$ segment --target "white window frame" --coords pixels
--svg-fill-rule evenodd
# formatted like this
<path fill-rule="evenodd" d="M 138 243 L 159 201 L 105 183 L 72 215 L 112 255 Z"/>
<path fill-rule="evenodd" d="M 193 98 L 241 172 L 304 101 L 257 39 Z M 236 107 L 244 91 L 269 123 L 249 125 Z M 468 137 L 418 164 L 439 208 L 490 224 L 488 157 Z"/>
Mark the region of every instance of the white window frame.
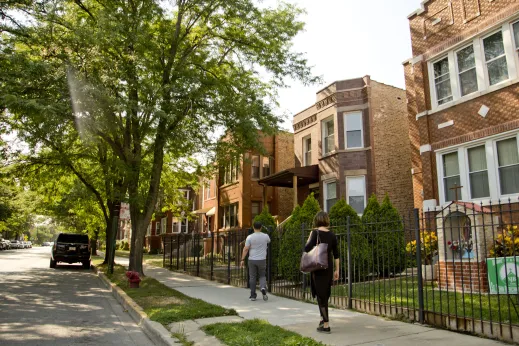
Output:
<path fill-rule="evenodd" d="M 307 162 L 307 158 L 305 154 L 310 153 L 310 157 L 312 160 L 312 143 L 310 143 L 310 147 L 309 149 L 307 145 L 307 141 L 309 138 L 311 142 L 312 138 L 311 135 L 309 135 L 302 138 L 303 156 L 303 166 L 307 166 L 311 165 L 311 162 Z"/>
<path fill-rule="evenodd" d="M 168 232 L 166 232 L 167 222 L 167 217 L 165 217 L 161 219 L 160 224 L 161 228 L 160 226 L 160 234 L 164 234 Z"/>
<path fill-rule="evenodd" d="M 471 42 L 458 49 L 455 50 L 453 55 L 455 60 L 455 68 L 457 80 L 456 79 L 458 91 L 457 92 L 458 97 L 461 98 L 467 97 L 476 93 L 481 90 L 481 83 L 480 85 L 481 78 L 479 78 L 478 63 L 478 58 L 477 49 L 480 49 L 480 47 L 475 45 L 475 44 L 472 40 Z M 462 96 L 461 81 L 461 74 L 470 70 L 461 71 L 459 70 L 458 57 L 458 52 L 461 51 L 471 46 L 472 46 L 474 53 L 474 61 L 475 65 L 473 68 L 476 72 L 476 76 L 477 90 L 471 93 Z"/>
<path fill-rule="evenodd" d="M 353 111 L 355 112 L 350 112 L 344 113 L 343 117 L 344 131 L 344 148 L 347 149 L 353 149 L 364 148 L 364 129 L 363 116 L 363 112 L 361 111 Z M 358 114 L 360 115 L 360 119 L 361 129 L 360 127 L 361 135 L 361 145 L 357 147 L 348 147 L 347 142 L 347 134 L 348 130 L 346 125 L 347 123 L 346 118 L 347 120 L 347 116 L 352 115 L 356 115 L 354 114 Z"/>
<path fill-rule="evenodd" d="M 321 147 L 322 151 L 322 155 L 320 156 L 325 156 L 329 155 L 335 151 L 335 149 L 330 150 L 332 151 L 326 152 L 326 143 L 325 138 L 329 137 L 331 135 L 325 136 L 325 133 L 327 128 L 325 125 L 330 122 L 333 122 L 334 128 L 334 135 L 333 133 L 334 143 L 333 148 L 335 148 L 336 142 L 336 128 L 337 128 L 335 119 L 334 115 L 333 115 L 326 118 L 321 121 L 321 135 L 322 143 Z"/>
<path fill-rule="evenodd" d="M 469 158 L 468 151 L 471 149 L 483 146 L 485 147 L 486 156 L 487 170 L 486 168 L 487 173 L 487 177 L 489 186 L 489 191 L 491 195 L 491 193 L 490 175 L 489 160 L 489 154 L 485 142 L 477 142 L 467 146 L 463 148 L 465 155 L 465 160 L 461 163 L 465 166 L 466 172 L 467 190 L 467 194 L 466 196 L 470 197 L 470 201 L 483 201 L 491 198 L 491 196 L 478 198 L 472 198 L 472 192 L 470 186 L 470 173 Z M 460 161 L 459 157 L 457 161 Z M 461 173 L 461 167 L 460 169 L 460 175 Z M 482 171 L 477 171 L 480 172 Z"/>
<path fill-rule="evenodd" d="M 150 223 L 147 228 L 147 233 L 146 231 L 147 236 L 151 236 L 151 223 Z"/>
<path fill-rule="evenodd" d="M 329 212 L 329 210 L 327 210 L 327 202 L 328 198 L 327 193 L 327 185 L 333 183 L 337 184 L 336 185 L 336 196 L 335 198 L 338 202 L 339 198 L 339 194 L 337 192 L 337 188 L 338 180 L 334 179 L 330 179 L 323 182 L 323 209 L 325 212 Z"/>
<path fill-rule="evenodd" d="M 346 187 L 346 202 L 349 206 L 349 197 L 348 180 L 350 179 L 359 178 L 363 178 L 364 190 L 364 209 L 366 208 L 368 196 L 367 195 L 367 191 L 366 176 L 364 175 L 358 175 L 356 176 L 347 176 L 345 177 Z M 360 216 L 364 213 L 360 213 L 358 215 Z"/>
<path fill-rule="evenodd" d="M 461 43 L 455 47 L 434 57 L 427 61 L 427 67 L 429 78 L 429 89 L 431 97 L 431 112 L 442 110 L 497 90 L 519 81 L 518 75 L 519 61 L 518 51 L 519 47 L 515 47 L 513 36 L 513 24 L 519 22 L 517 16 L 512 20 L 508 20 L 496 26 L 476 37 Z M 508 71 L 508 79 L 491 86 L 488 75 L 487 64 L 485 60 L 483 39 L 484 39 L 500 31 L 502 32 L 503 40 Z M 461 86 L 459 80 L 459 72 L 456 53 L 461 50 L 469 46 L 473 44 L 475 57 L 478 91 L 462 96 L 461 95 Z M 453 100 L 438 106 L 435 83 L 433 64 L 441 60 L 447 56 L 449 63 L 449 70 Z"/>
<path fill-rule="evenodd" d="M 465 143 L 461 146 L 446 148 L 435 152 L 436 156 L 437 174 L 439 204 L 443 206 L 450 202 L 445 202 L 444 187 L 444 180 L 442 155 L 457 151 L 460 173 L 460 183 L 462 187 L 461 191 L 463 197 L 463 201 L 469 202 L 482 203 L 486 206 L 491 200 L 493 204 L 497 204 L 498 201 L 505 202 L 505 199 L 519 197 L 519 193 L 516 194 L 502 195 L 500 190 L 499 171 L 498 172 L 497 142 L 503 140 L 515 137 L 517 141 L 518 150 L 519 152 L 519 132 L 515 130 L 510 132 L 504 133 Z M 485 145 L 490 195 L 490 197 L 480 198 L 471 198 L 470 189 L 468 157 L 467 150 L 474 147 L 484 145 Z"/>
<path fill-rule="evenodd" d="M 481 56 L 483 64 L 484 70 L 485 81 L 485 85 L 487 89 L 493 88 L 507 82 L 511 79 L 510 70 L 510 66 L 509 68 L 510 63 L 507 52 L 507 47 L 505 41 L 506 41 L 505 32 L 501 26 L 500 28 L 493 31 L 485 35 L 480 37 L 481 45 Z M 485 56 L 484 39 L 485 39 L 499 32 L 501 32 L 502 37 L 503 41 L 504 53 L 503 55 L 493 59 L 489 61 L 486 61 Z M 508 78 L 502 81 L 492 85 L 490 85 L 490 81 L 488 71 L 488 63 L 494 61 L 503 57 L 504 55 L 507 65 Z"/>

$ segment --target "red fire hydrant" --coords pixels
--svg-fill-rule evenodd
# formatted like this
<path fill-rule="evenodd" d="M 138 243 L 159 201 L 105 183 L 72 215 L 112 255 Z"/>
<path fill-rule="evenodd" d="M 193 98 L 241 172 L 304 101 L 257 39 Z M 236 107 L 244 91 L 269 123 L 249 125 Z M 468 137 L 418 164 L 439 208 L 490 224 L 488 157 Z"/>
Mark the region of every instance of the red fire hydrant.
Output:
<path fill-rule="evenodd" d="M 127 278 L 128 276 L 129 287 L 132 288 L 139 288 L 139 284 L 141 280 L 138 272 L 131 271 L 127 271 L 126 274 Z"/>

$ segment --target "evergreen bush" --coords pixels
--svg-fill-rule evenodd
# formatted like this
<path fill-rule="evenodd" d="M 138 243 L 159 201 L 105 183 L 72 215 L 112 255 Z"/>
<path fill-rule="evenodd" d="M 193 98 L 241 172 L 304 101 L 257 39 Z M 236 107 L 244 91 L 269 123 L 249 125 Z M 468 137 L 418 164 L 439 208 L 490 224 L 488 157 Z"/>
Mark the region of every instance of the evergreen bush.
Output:
<path fill-rule="evenodd" d="M 281 240 L 278 264 L 278 273 L 286 278 L 293 278 L 298 276 L 303 244 L 307 241 L 308 235 L 313 226 L 313 220 L 316 214 L 321 210 L 318 202 L 311 193 L 304 203 L 302 207 L 296 207 L 291 217 L 284 228 L 281 236 Z"/>
<path fill-rule="evenodd" d="M 341 262 L 341 277 L 346 278 L 348 273 L 347 266 L 347 226 L 349 218 L 351 246 L 352 272 L 352 281 L 363 281 L 372 268 L 372 249 L 363 231 L 361 219 L 356 212 L 344 199 L 340 199 L 331 209 L 329 215 L 332 229 L 337 236 Z"/>
<path fill-rule="evenodd" d="M 275 268 L 278 260 L 279 250 L 279 234 L 277 230 L 276 223 L 273 217 L 268 210 L 268 206 L 264 206 L 262 212 L 254 217 L 253 222 L 261 222 L 264 227 L 261 232 L 266 232 L 269 236 L 271 240 L 270 246 L 271 250 L 270 249 L 271 261 L 272 267 Z"/>

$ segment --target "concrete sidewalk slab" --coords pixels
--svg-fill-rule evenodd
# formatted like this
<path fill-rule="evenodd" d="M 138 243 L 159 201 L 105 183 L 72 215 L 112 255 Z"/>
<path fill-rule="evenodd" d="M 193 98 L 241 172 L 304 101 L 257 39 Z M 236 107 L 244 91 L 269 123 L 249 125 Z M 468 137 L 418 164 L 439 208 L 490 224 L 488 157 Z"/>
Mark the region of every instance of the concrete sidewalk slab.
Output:
<path fill-rule="evenodd" d="M 322 342 L 328 345 L 410 346 L 421 345 L 474 345 L 479 346 L 506 345 L 500 342 L 445 330 L 437 329 L 417 324 L 401 322 L 347 310 L 330 309 L 330 325 L 332 329 L 332 334 L 322 334 L 317 332 L 316 328 L 320 318 L 317 306 L 313 304 L 281 297 L 269 294 L 269 301 L 258 300 L 253 302 L 248 300 L 249 291 L 245 289 L 218 283 L 152 266 L 145 266 L 145 274 L 156 279 L 167 286 L 175 289 L 191 297 L 201 299 L 207 302 L 234 309 L 243 317 L 247 319 L 260 318 L 268 322 Z"/>
<path fill-rule="evenodd" d="M 420 325 L 401 322 L 346 310 L 330 309 L 330 324 L 332 328 L 332 334 L 322 334 L 317 332 L 316 328 L 320 318 L 317 306 L 312 304 L 276 296 L 270 294 L 267 302 L 260 300 L 252 302 L 248 300 L 249 291 L 245 289 L 222 284 L 175 272 L 162 268 L 146 266 L 145 273 L 164 284 L 177 290 L 189 296 L 228 308 L 233 308 L 243 317 L 247 319 L 259 318 L 266 320 L 270 323 L 287 329 L 322 342 L 328 345 L 371 345 L 376 346 L 405 345 L 436 345 L 440 344 L 451 345 L 475 345 L 479 346 L 504 345 L 500 342 L 443 330 L 436 329 Z"/>

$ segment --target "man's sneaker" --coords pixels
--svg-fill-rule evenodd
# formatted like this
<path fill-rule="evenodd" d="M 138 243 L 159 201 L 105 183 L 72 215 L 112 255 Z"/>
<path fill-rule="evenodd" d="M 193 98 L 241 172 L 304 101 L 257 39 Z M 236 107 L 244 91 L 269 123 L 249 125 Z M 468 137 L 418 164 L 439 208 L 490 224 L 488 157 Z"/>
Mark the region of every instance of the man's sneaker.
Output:
<path fill-rule="evenodd" d="M 249 299 L 251 301 L 256 301 L 256 297 L 251 296 Z"/>
<path fill-rule="evenodd" d="M 269 300 L 268 299 L 267 293 L 265 288 L 261 288 L 261 292 L 263 296 L 263 300 L 265 301 Z"/>
<path fill-rule="evenodd" d="M 321 326 L 317 328 L 317 331 L 323 333 L 327 333 L 327 334 L 331 333 L 331 331 L 330 327 L 325 328 L 324 326 Z"/>

